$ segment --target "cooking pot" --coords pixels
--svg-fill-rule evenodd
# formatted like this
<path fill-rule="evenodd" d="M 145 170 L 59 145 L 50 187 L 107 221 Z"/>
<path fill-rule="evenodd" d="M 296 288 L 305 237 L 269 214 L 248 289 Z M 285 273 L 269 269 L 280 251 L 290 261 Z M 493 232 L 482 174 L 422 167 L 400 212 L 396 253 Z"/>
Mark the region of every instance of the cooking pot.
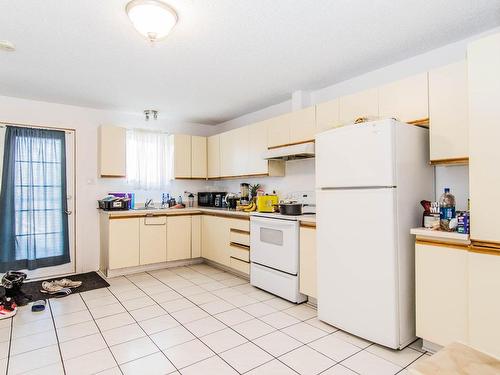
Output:
<path fill-rule="evenodd" d="M 302 215 L 302 208 L 304 205 L 300 203 L 281 203 L 277 206 L 279 206 L 279 210 L 280 214 L 285 215 Z"/>

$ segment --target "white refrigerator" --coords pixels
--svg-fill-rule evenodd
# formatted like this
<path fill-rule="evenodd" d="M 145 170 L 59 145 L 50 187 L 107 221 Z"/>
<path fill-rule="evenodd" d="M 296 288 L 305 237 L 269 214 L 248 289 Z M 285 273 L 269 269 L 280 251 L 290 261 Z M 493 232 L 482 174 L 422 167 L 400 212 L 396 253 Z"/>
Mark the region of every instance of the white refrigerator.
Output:
<path fill-rule="evenodd" d="M 415 339 L 414 244 L 409 228 L 421 226 L 422 209 L 419 203 L 422 199 L 433 199 L 433 168 L 429 165 L 428 130 L 389 119 L 342 127 L 316 135 L 317 235 L 318 309 L 318 319 L 350 333 L 390 348 L 403 348 Z"/>

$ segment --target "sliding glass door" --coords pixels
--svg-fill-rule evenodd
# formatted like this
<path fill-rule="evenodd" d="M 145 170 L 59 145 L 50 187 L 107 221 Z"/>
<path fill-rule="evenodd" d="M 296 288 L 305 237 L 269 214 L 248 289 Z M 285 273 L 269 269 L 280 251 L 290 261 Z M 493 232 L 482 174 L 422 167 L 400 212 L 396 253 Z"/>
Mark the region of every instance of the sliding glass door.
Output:
<path fill-rule="evenodd" d="M 14 126 L 8 126 L 0 129 L 4 135 L 3 148 L 2 179 L 0 195 L 0 273 L 12 269 L 26 271 L 30 278 L 52 276 L 75 272 L 74 223 L 74 132 L 57 130 Z"/>

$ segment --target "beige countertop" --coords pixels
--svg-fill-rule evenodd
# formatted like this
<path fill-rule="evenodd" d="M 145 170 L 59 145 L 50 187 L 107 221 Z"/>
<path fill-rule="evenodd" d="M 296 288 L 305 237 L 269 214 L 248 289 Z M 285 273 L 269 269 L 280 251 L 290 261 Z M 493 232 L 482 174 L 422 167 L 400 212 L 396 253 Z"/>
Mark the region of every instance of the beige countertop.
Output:
<path fill-rule="evenodd" d="M 418 237 L 422 237 L 439 240 L 444 240 L 464 242 L 470 243 L 469 234 L 463 234 L 456 232 L 450 232 L 435 230 L 428 229 L 426 228 L 421 227 L 417 228 L 410 229 L 410 233 L 415 235 Z"/>
<path fill-rule="evenodd" d="M 254 212 L 248 212 L 224 209 L 199 207 L 193 207 L 194 208 L 171 209 L 144 209 L 109 211 L 99 210 L 101 215 L 104 215 L 110 217 L 118 216 L 120 217 L 129 216 L 133 217 L 151 215 L 163 216 L 176 215 L 204 214 L 248 218 Z M 302 223 L 314 226 L 316 222 L 316 215 L 306 215 L 298 219 Z"/>

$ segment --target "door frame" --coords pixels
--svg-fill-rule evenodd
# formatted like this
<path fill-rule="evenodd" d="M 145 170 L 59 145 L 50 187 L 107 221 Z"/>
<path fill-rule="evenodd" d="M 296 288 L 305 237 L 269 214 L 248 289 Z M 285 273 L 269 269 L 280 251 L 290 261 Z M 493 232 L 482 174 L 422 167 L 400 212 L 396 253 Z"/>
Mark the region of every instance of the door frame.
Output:
<path fill-rule="evenodd" d="M 22 127 L 64 131 L 67 136 L 68 132 L 73 134 L 72 150 L 73 158 L 72 164 L 73 174 L 72 182 L 73 188 L 72 201 L 73 201 L 71 213 L 73 224 L 73 233 L 69 235 L 70 247 L 70 255 L 72 263 L 72 268 L 71 272 L 62 272 L 51 274 L 47 274 L 43 272 L 38 272 L 28 271 L 28 280 L 36 280 L 55 277 L 59 276 L 75 274 L 78 270 L 77 259 L 78 259 L 76 242 L 77 236 L 77 207 L 76 202 L 77 192 L 76 163 L 77 145 L 76 138 L 77 132 L 75 128 L 69 128 L 47 125 L 41 125 L 22 123 L 11 121 L 0 120 L 0 127 L 11 125 Z M 60 266 L 52 266 L 56 268 Z M 53 267 L 45 267 L 49 268 Z"/>

